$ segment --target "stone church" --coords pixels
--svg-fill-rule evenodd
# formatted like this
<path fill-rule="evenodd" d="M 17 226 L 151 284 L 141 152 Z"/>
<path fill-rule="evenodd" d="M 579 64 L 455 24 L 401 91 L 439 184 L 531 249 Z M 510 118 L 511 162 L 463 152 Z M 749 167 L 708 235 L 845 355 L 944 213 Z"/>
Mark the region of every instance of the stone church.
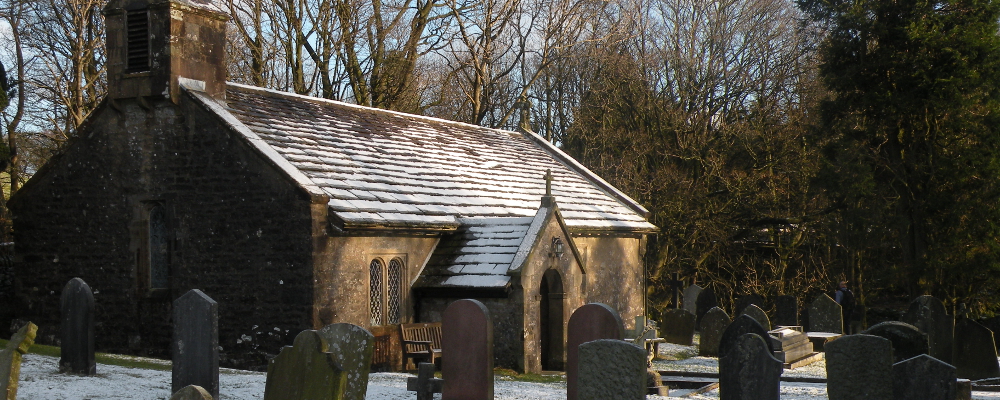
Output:
<path fill-rule="evenodd" d="M 63 150 L 38 171 L 11 200 L 15 235 L 14 292 L 18 318 L 38 323 L 41 343 L 57 340 L 60 292 L 69 279 L 80 276 L 95 290 L 98 350 L 168 356 L 171 300 L 196 287 L 219 302 L 220 346 L 224 365 L 259 366 L 303 329 L 314 329 L 333 322 L 348 322 L 375 329 L 401 323 L 437 321 L 450 300 L 475 297 L 488 305 L 494 317 L 497 365 L 528 371 L 560 368 L 564 359 L 564 327 L 573 310 L 588 302 L 603 302 L 618 310 L 626 322 L 644 313 L 643 255 L 647 236 L 658 229 L 646 220 L 648 211 L 545 140 L 532 132 L 512 132 L 359 106 L 226 82 L 225 47 L 227 14 L 210 0 L 111 0 L 106 8 L 108 95 Z"/>

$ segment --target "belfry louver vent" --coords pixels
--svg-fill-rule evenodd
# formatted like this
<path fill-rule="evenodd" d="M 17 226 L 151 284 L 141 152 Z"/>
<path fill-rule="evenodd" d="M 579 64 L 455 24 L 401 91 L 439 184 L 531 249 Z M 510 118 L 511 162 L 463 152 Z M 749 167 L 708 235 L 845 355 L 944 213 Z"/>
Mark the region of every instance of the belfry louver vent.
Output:
<path fill-rule="evenodd" d="M 126 19 L 127 31 L 127 63 L 126 72 L 132 73 L 137 72 L 149 71 L 150 67 L 150 51 L 149 22 L 148 9 L 128 11 Z"/>

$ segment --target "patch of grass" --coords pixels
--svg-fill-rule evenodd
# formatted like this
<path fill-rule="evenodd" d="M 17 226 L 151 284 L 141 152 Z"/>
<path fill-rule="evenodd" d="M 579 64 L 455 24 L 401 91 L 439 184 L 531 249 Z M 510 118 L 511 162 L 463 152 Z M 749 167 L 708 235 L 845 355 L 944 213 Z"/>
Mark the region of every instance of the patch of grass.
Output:
<path fill-rule="evenodd" d="M 495 368 L 494 372 L 495 376 L 502 380 L 506 380 L 526 382 L 543 383 L 552 383 L 565 382 L 565 374 L 534 374 L 530 373 L 520 374 L 513 370 L 501 368 Z"/>
<path fill-rule="evenodd" d="M 95 353 L 95 361 L 102 364 L 120 366 L 130 368 L 137 368 L 155 370 L 168 371 L 172 369 L 172 364 L 170 361 L 153 359 L 124 355 L 100 353 Z M 43 355 L 53 357 L 60 357 L 61 351 L 59 347 L 38 344 L 34 344 L 29 348 L 29 353 Z M 0 339 L 0 347 L 5 348 L 9 341 Z"/>

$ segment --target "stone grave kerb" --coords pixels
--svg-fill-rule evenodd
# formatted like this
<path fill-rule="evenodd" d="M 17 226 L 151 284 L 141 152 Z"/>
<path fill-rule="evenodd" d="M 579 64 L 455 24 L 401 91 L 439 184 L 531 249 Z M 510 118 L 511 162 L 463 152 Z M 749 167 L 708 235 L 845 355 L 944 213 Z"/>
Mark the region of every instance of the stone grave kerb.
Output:
<path fill-rule="evenodd" d="M 617 311 L 604 303 L 591 303 L 580 307 L 573 312 L 567 324 L 567 361 L 566 366 L 567 388 L 567 400 L 577 400 L 578 366 L 579 345 L 587 342 L 600 339 L 611 339 L 624 340 L 624 323 Z"/>
<path fill-rule="evenodd" d="M 370 368 L 374 349 L 375 338 L 369 331 L 357 325 L 346 323 L 336 323 L 325 326 L 317 332 L 324 339 L 334 360 L 344 371 L 347 375 L 347 383 L 344 400 L 364 400 L 367 392 Z"/>
<path fill-rule="evenodd" d="M 192 289 L 173 301 L 173 305 L 172 370 L 172 391 L 176 392 L 189 385 L 196 385 L 205 389 L 215 398 L 219 398 L 218 309 L 218 303 L 199 289 Z"/>
<path fill-rule="evenodd" d="M 23 355 L 27 353 L 30 348 L 34 343 L 37 332 L 37 326 L 29 321 L 26 325 L 21 328 L 12 336 L 5 349 L 0 350 L 0 394 L 3 394 L 5 400 L 16 400 L 17 396 L 22 359 Z"/>
<path fill-rule="evenodd" d="M 955 367 L 934 358 L 926 354 L 922 354 L 894 364 L 892 368 L 894 400 L 955 400 L 957 389 L 957 371 Z"/>
<path fill-rule="evenodd" d="M 68 372 L 76 374 L 91 375 L 96 374 L 95 351 L 95 327 L 94 316 L 95 300 L 91 289 L 87 283 L 78 277 L 72 279 L 65 285 L 60 298 L 61 326 L 60 325 L 61 339 L 60 372 Z"/>
<path fill-rule="evenodd" d="M 494 398 L 494 355 L 493 351 L 494 327 L 489 310 L 482 302 L 472 299 L 462 299 L 450 303 L 442 315 L 442 375 L 443 379 L 442 400 L 485 400 Z"/>
<path fill-rule="evenodd" d="M 892 343 L 886 338 L 864 334 L 847 335 L 825 344 L 826 367 L 828 380 L 827 391 L 830 400 L 891 400 L 893 396 L 892 380 L 893 380 L 892 368 L 894 361 Z"/>
<path fill-rule="evenodd" d="M 780 394 L 780 377 L 783 371 L 783 363 L 773 356 L 773 352 L 768 345 L 769 339 L 754 333 L 745 333 L 734 340 L 732 351 L 719 359 L 719 391 L 721 400 L 742 400 L 746 399 L 763 400 L 779 400 Z"/>
<path fill-rule="evenodd" d="M 579 346 L 579 365 L 578 400 L 640 400 L 645 399 L 647 387 L 647 361 L 645 349 L 630 343 L 614 339 L 600 339 L 584 343 Z"/>
<path fill-rule="evenodd" d="M 264 396 L 264 400 L 342 400 L 346 389 L 347 374 L 337 365 L 325 342 L 316 330 L 304 330 L 297 335 L 293 342 L 293 346 L 284 346 L 278 355 L 269 361 Z"/>

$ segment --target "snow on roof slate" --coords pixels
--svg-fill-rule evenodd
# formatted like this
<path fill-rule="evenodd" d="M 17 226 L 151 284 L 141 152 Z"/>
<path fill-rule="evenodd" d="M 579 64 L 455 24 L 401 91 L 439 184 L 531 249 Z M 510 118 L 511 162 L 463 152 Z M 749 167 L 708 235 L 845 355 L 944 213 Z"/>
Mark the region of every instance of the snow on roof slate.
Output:
<path fill-rule="evenodd" d="M 461 227 L 454 233 L 443 237 L 428 262 L 415 286 L 420 287 L 445 287 L 454 286 L 502 288 L 510 281 L 507 273 L 519 247 L 526 239 L 533 217 L 493 217 L 491 218 L 463 218 L 459 220 Z"/>
<path fill-rule="evenodd" d="M 642 216 L 645 210 L 552 146 L 525 134 L 369 108 L 229 83 L 225 110 L 271 147 L 330 197 L 329 207 L 347 228 L 395 226 L 456 227 L 456 218 L 490 217 L 533 217 L 545 192 L 544 172 L 551 169 L 553 177 L 552 190 L 569 228 L 650 232 L 657 229 Z M 497 243 L 508 244 L 498 237 Z M 217 113 L 223 107 L 212 107 Z"/>

